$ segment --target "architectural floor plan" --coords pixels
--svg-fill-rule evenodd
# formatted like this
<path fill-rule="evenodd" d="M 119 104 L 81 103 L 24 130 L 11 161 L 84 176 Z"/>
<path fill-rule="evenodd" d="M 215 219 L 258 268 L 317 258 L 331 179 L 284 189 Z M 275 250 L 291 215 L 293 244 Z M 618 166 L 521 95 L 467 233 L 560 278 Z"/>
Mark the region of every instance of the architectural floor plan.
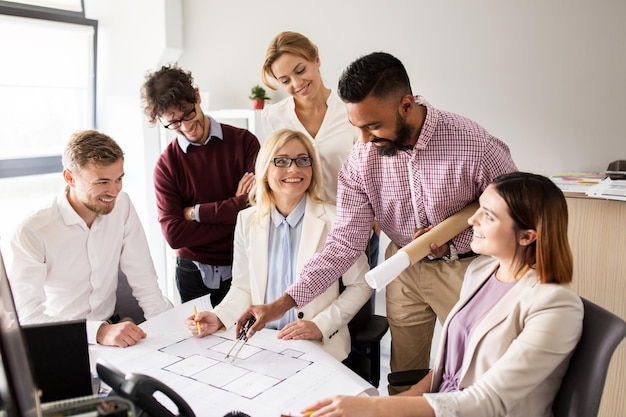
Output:
<path fill-rule="evenodd" d="M 194 411 L 197 417 L 220 417 L 234 410 L 242 411 L 253 417 L 276 417 L 280 415 L 298 415 L 302 408 L 322 398 L 339 394 L 352 395 L 378 395 L 378 391 L 324 351 L 318 344 L 307 341 L 283 341 L 276 338 L 276 331 L 266 329 L 259 332 L 244 345 L 234 361 L 225 355 L 234 344 L 234 329 L 201 338 L 192 336 L 183 321 L 193 309 L 188 305 L 184 304 L 141 324 L 142 328 L 148 333 L 148 337 L 136 345 L 123 349 L 112 347 L 90 346 L 92 367 L 98 358 L 102 358 L 124 372 L 149 375 L 158 379 L 182 396 Z M 210 306 L 199 305 L 200 300 L 194 300 L 199 309 L 207 310 Z"/>

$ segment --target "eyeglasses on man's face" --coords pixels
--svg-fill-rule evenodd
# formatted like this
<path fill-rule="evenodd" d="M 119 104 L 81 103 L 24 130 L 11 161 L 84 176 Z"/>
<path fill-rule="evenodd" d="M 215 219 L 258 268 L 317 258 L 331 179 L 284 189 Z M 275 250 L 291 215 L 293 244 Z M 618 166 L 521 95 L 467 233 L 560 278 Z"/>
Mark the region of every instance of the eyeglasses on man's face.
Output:
<path fill-rule="evenodd" d="M 294 158 L 282 157 L 272 158 L 271 160 L 274 165 L 279 168 L 287 168 L 291 166 L 294 161 L 297 167 L 308 167 L 312 166 L 313 158 L 311 157 L 302 157 Z"/>
<path fill-rule="evenodd" d="M 165 121 L 159 117 L 161 124 L 167 129 L 173 130 L 178 129 L 181 125 L 183 121 L 189 121 L 196 117 L 196 108 L 195 103 L 192 108 L 186 111 L 180 119 L 169 121 Z"/>

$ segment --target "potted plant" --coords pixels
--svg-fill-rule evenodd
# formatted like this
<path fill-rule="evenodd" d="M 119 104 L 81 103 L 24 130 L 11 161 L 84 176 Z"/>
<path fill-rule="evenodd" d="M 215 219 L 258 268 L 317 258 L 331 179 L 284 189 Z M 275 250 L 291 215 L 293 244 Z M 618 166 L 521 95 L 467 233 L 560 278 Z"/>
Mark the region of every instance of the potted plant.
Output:
<path fill-rule="evenodd" d="M 271 100 L 266 94 L 266 90 L 258 84 L 253 86 L 251 90 L 251 94 L 249 97 L 253 102 L 253 109 L 263 109 L 265 100 Z"/>

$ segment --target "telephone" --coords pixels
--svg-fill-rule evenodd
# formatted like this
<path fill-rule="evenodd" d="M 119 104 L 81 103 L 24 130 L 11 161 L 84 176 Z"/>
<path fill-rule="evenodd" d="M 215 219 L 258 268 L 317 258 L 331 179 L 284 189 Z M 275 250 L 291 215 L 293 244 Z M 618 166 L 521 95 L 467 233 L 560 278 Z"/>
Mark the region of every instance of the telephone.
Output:
<path fill-rule="evenodd" d="M 126 375 L 101 359 L 97 359 L 96 370 L 99 377 L 103 382 L 110 386 L 116 394 L 133 402 L 137 410 L 137 417 L 195 417 L 195 413 L 183 398 L 159 380 L 147 375 L 130 373 Z M 154 395 L 156 393 L 161 393 L 174 403 L 178 410 L 178 414 L 175 414 L 163 405 Z"/>

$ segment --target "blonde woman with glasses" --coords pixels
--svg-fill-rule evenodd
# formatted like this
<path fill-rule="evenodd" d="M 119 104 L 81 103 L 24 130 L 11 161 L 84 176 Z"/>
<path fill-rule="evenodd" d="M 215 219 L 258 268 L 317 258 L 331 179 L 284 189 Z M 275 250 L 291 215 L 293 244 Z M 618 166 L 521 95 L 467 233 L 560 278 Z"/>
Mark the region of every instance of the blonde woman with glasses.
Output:
<path fill-rule="evenodd" d="M 303 265 L 313 256 L 322 249 L 335 220 L 335 206 L 323 200 L 319 168 L 314 157 L 314 147 L 304 134 L 298 131 L 283 129 L 275 132 L 262 145 L 255 166 L 256 185 L 250 194 L 251 207 L 239 213 L 235 230 L 232 288 L 222 302 L 212 311 L 205 311 L 189 317 L 186 322 L 192 334 L 197 334 L 205 336 L 223 328 L 230 328 L 249 305 L 275 301 L 296 279 Z M 325 350 L 339 360 L 346 359 L 350 351 L 350 337 L 347 324 L 370 297 L 372 291 L 363 279 L 369 267 L 364 254 L 343 276 L 344 291 L 340 293 L 338 281 L 303 308 L 291 308 L 278 320 L 268 323 L 266 327 L 278 330 L 278 338 L 286 340 L 312 340 L 320 343 Z"/>

